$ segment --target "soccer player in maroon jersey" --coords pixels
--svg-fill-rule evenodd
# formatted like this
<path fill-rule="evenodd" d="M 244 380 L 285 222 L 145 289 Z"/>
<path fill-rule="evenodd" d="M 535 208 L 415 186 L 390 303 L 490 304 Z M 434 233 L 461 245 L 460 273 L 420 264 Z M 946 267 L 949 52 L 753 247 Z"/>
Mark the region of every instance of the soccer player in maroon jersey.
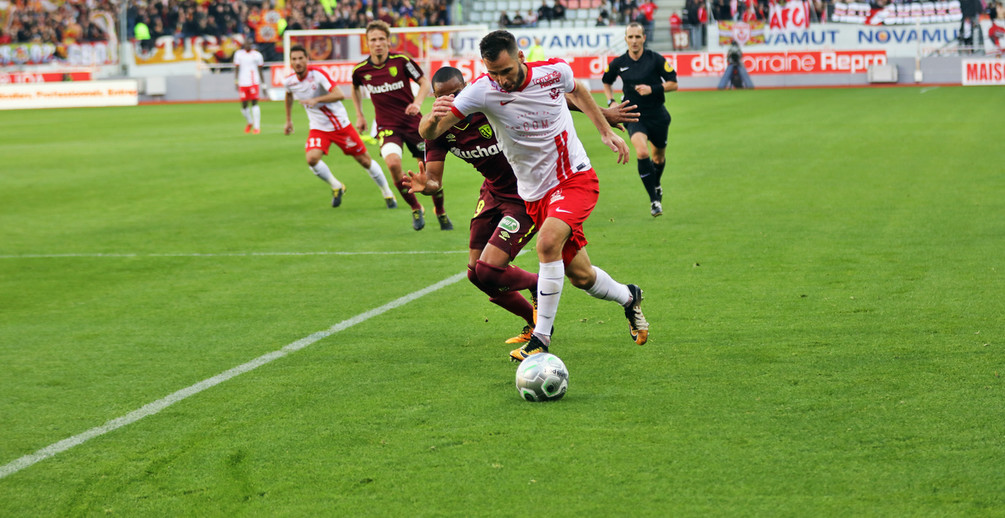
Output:
<path fill-rule="evenodd" d="M 362 88 L 367 89 L 373 102 L 381 145 L 381 154 L 391 174 L 396 187 L 412 210 L 413 228 L 418 231 L 425 227 L 424 209 L 415 196 L 402 183 L 403 174 L 401 165 L 403 146 L 407 146 L 419 163 L 420 171 L 423 166 L 422 160 L 424 143 L 418 132 L 422 102 L 430 91 L 430 83 L 416 62 L 404 55 L 390 55 L 390 27 L 384 22 L 376 20 L 367 25 L 366 34 L 370 54 L 368 59 L 355 66 L 352 75 L 352 99 L 357 112 L 356 127 L 361 134 L 367 132 L 367 122 L 362 110 Z M 433 195 L 435 210 L 442 230 L 452 230 L 453 226 L 445 211 L 442 190 Z M 411 82 L 419 84 L 418 95 L 413 95 Z"/>
<path fill-rule="evenodd" d="M 468 277 L 473 284 L 488 295 L 491 301 L 527 322 L 520 335 L 510 338 L 506 343 L 525 343 L 531 339 L 535 322 L 534 307 L 517 292 L 527 289 L 536 300 L 537 275 L 510 264 L 537 231 L 517 190 L 516 177 L 497 140 L 493 128 L 482 113 L 473 113 L 447 130 L 435 140 L 426 140 L 425 170 L 418 173 L 409 171 L 403 182 L 413 191 L 429 195 L 441 189 L 445 157 L 451 153 L 472 165 L 485 177 L 470 227 Z M 442 67 L 431 77 L 435 97 L 454 96 L 466 86 L 462 72 L 453 67 Z M 621 123 L 638 121 L 639 114 L 625 102 L 602 110 L 607 121 L 618 128 Z"/>

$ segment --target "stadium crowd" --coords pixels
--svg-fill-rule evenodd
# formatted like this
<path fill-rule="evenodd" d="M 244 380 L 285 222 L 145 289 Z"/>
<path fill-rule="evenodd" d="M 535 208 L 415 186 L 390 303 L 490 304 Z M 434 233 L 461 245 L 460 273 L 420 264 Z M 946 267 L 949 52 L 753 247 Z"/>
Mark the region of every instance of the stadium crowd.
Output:
<path fill-rule="evenodd" d="M 653 22 L 656 5 L 652 0 L 603 0 L 596 2 L 587 0 L 567 6 L 568 0 L 542 0 L 541 5 L 535 10 L 530 10 L 525 14 L 517 12 L 511 16 L 505 11 L 501 12 L 498 21 L 499 28 L 507 28 L 538 27 L 542 23 L 568 19 L 570 9 L 596 7 L 598 15 L 595 21 L 596 26 L 626 25 L 633 21 L 645 24 Z"/>
<path fill-rule="evenodd" d="M 0 44 L 33 42 L 42 43 L 70 43 L 107 41 L 109 37 L 108 31 L 115 29 L 109 25 L 113 22 L 116 9 L 111 0 L 94 0 L 86 2 L 54 2 L 47 0 L 0 0 Z"/>
<path fill-rule="evenodd" d="M 154 40 L 164 35 L 177 37 L 243 35 L 260 40 L 261 28 L 269 13 L 278 13 L 278 29 L 332 29 L 363 28 L 370 20 L 381 19 L 393 27 L 450 25 L 450 0 L 131 0 L 127 9 L 127 28 L 130 39 Z M 118 29 L 119 0 L 0 0 L 0 44 L 29 42 L 59 44 L 105 41 Z M 699 26 L 715 20 L 768 20 L 772 0 L 685 0 L 679 19 L 684 25 Z M 643 23 L 649 33 L 652 29 L 657 8 L 652 0 L 603 0 L 587 2 L 599 9 L 595 26 L 624 25 L 631 22 Z M 580 5 L 580 0 L 542 0 L 540 7 L 525 13 L 500 13 L 498 25 L 505 28 L 536 27 L 545 22 L 565 19 L 573 1 Z M 835 0 L 810 0 L 811 22 L 827 21 Z M 964 0 L 978 3 L 978 9 L 998 19 L 1001 11 L 996 1 Z M 876 9 L 900 0 L 869 0 Z"/>
<path fill-rule="evenodd" d="M 161 36 L 187 37 L 200 36 L 220 36 L 240 34 L 255 38 L 268 12 L 279 13 L 278 29 L 363 28 L 371 19 L 380 19 L 392 26 L 434 26 L 451 24 L 449 6 L 453 0 L 276 0 L 271 3 L 251 0 L 131 0 L 127 9 L 127 29 L 130 37 L 142 40 L 154 40 Z M 109 40 L 109 32 L 118 30 L 119 1 L 110 0 L 0 0 L 0 44 L 30 42 L 60 44 Z"/>

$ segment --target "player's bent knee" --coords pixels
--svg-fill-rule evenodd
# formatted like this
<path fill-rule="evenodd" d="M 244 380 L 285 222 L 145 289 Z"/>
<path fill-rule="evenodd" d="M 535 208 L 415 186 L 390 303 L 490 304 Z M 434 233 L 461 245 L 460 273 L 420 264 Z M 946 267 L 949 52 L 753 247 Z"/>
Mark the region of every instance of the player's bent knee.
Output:
<path fill-rule="evenodd" d="M 497 289 L 501 287 L 502 281 L 502 277 L 505 272 L 505 268 L 500 268 L 480 260 L 476 262 L 475 273 L 480 282 L 486 286 L 492 287 Z"/>
<path fill-rule="evenodd" d="M 381 148 L 381 156 L 386 160 L 389 155 L 397 155 L 398 157 L 402 156 L 403 150 L 398 144 L 394 143 L 385 143 Z"/>
<path fill-rule="evenodd" d="M 475 268 L 469 267 L 468 269 L 467 276 L 470 282 L 479 289 L 491 297 L 497 296 L 499 294 L 499 290 L 490 285 L 486 285 L 478 275 L 477 266 Z"/>
<path fill-rule="evenodd" d="M 563 248 L 565 244 L 565 240 L 560 240 L 556 238 L 550 238 L 539 234 L 537 239 L 536 248 L 540 260 L 557 260 L 561 258 Z"/>

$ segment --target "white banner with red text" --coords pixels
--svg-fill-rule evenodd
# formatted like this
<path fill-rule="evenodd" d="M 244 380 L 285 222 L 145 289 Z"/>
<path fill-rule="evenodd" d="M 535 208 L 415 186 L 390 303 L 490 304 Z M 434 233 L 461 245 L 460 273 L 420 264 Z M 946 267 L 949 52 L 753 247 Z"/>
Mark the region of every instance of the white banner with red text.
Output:
<path fill-rule="evenodd" d="M 870 66 L 888 64 L 885 50 L 862 50 L 858 51 L 804 51 L 782 52 L 753 52 L 744 54 L 743 58 L 745 67 L 751 75 L 808 74 L 865 74 Z M 719 76 L 724 72 L 727 65 L 725 53 L 669 53 L 663 54 L 675 68 L 679 78 Z M 584 79 L 590 78 L 597 79 L 603 74 L 604 68 L 615 56 L 583 56 L 566 59 L 577 78 Z M 426 74 L 431 74 L 443 66 L 451 66 L 459 69 L 468 81 L 485 73 L 485 68 L 480 59 L 457 59 L 453 60 L 432 60 Z M 344 86 L 351 85 L 351 74 L 356 63 L 351 62 L 311 64 L 325 71 L 335 83 Z M 271 78 L 271 86 L 282 90 L 282 80 L 288 73 L 281 67 L 273 67 Z"/>
<path fill-rule="evenodd" d="M 134 106 L 138 104 L 138 86 L 136 80 L 106 80 L 102 81 L 44 83 L 31 83 L 0 85 L 0 110 L 76 107 L 120 106 Z"/>
<path fill-rule="evenodd" d="M 1005 85 L 1005 59 L 963 59 L 961 63 L 962 71 L 962 84 L 967 86 L 972 85 Z"/>

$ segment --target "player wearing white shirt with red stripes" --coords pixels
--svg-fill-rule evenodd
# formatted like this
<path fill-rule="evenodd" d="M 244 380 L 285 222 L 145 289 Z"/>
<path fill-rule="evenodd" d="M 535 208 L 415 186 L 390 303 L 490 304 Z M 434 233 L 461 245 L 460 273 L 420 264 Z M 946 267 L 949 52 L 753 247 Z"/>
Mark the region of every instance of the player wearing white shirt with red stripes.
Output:
<path fill-rule="evenodd" d="M 618 283 L 607 273 L 591 264 L 585 249 L 587 243 L 582 225 L 595 207 L 599 193 L 598 178 L 577 135 L 564 96 L 568 93 L 593 123 L 605 144 L 618 155 L 618 163 L 628 163 L 629 151 L 625 141 L 613 132 L 586 87 L 577 83 L 568 64 L 559 59 L 527 64 L 511 33 L 499 29 L 481 39 L 480 52 L 488 74 L 480 77 L 456 96 L 437 97 L 431 112 L 420 122 L 420 132 L 425 139 L 434 139 L 472 113 L 481 112 L 488 118 L 517 177 L 519 195 L 525 200 L 528 213 L 539 228 L 536 247 L 539 259 L 538 296 L 538 317 L 532 338 L 522 347 L 510 353 L 512 360 L 521 361 L 532 354 L 548 352 L 565 276 L 576 287 L 584 290 L 594 297 L 618 302 L 624 307 L 633 341 L 642 346 L 647 340 L 649 326 L 641 311 L 642 291 L 638 286 Z"/>
<path fill-rule="evenodd" d="M 247 122 L 245 133 L 253 132 L 259 135 L 261 114 L 258 100 L 260 95 L 261 75 L 261 70 L 264 65 L 264 59 L 261 53 L 252 48 L 252 41 L 246 38 L 242 48 L 236 51 L 233 57 L 235 68 L 235 81 L 238 87 L 242 108 L 242 112 Z M 251 108 L 247 107 L 250 102 Z"/>
<path fill-rule="evenodd" d="M 371 158 L 361 138 L 349 120 L 347 112 L 341 101 L 345 98 L 344 94 L 322 70 L 310 67 L 305 47 L 294 45 L 290 51 L 290 62 L 294 72 L 282 81 L 286 90 L 285 106 L 286 120 L 284 131 L 288 136 L 294 132 L 291 114 L 294 98 L 303 105 L 308 116 L 310 129 L 305 147 L 306 160 L 313 173 L 331 186 L 333 193 L 332 207 L 339 207 L 346 187 L 333 176 L 329 167 L 322 159 L 333 142 L 346 154 L 353 157 L 368 173 L 380 189 L 388 208 L 397 208 L 397 203 L 379 164 Z"/>

